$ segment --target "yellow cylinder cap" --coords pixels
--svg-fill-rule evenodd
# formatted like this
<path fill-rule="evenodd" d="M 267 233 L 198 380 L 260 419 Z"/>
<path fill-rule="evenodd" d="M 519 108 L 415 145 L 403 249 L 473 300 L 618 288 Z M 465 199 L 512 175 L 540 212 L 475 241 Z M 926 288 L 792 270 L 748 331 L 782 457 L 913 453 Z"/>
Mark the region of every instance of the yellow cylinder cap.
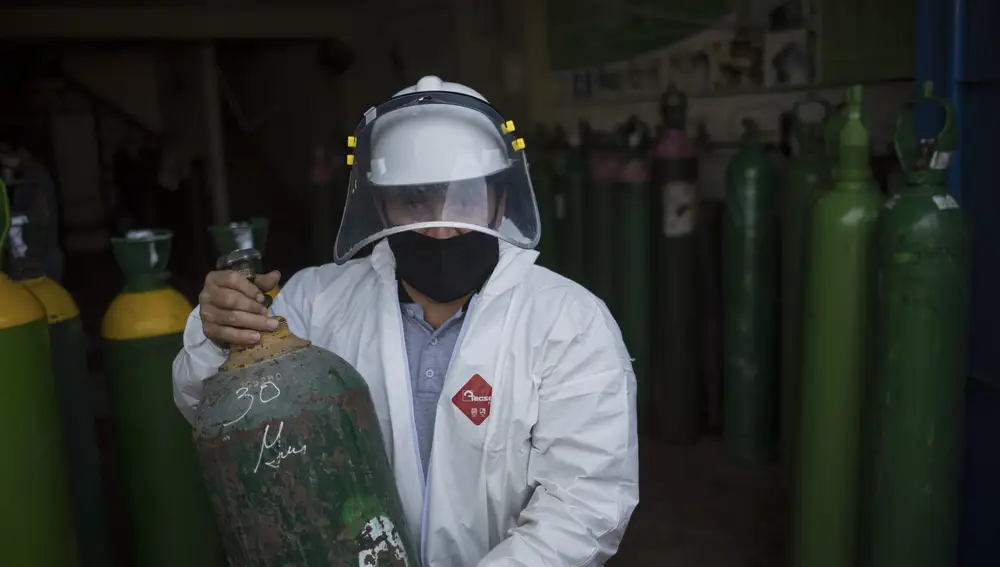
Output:
<path fill-rule="evenodd" d="M 126 292 L 117 296 L 110 305 L 102 321 L 102 337 L 111 340 L 131 340 L 149 338 L 183 332 L 187 319 L 193 308 L 184 296 L 172 287 L 144 292 Z"/>
<path fill-rule="evenodd" d="M 32 293 L 42 304 L 47 314 L 48 322 L 52 324 L 71 319 L 79 315 L 79 309 L 69 292 L 58 283 L 47 277 L 40 277 L 19 282 Z"/>
<path fill-rule="evenodd" d="M 11 328 L 46 318 L 46 310 L 40 301 L 22 285 L 9 279 L 4 273 L 0 271 L 0 329 Z"/>

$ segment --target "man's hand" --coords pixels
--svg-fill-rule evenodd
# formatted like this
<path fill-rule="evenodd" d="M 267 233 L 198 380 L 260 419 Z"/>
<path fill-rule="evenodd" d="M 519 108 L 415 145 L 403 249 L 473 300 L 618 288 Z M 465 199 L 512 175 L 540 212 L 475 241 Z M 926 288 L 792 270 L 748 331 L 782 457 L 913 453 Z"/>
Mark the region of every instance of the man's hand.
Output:
<path fill-rule="evenodd" d="M 264 305 L 265 293 L 274 289 L 280 280 L 280 273 L 276 271 L 257 276 L 252 282 L 235 270 L 212 271 L 206 276 L 204 288 L 199 295 L 200 311 L 205 336 L 217 343 L 244 345 L 256 344 L 260 339 L 260 332 L 272 331 L 278 327 L 278 320 L 267 317 L 267 309 Z"/>

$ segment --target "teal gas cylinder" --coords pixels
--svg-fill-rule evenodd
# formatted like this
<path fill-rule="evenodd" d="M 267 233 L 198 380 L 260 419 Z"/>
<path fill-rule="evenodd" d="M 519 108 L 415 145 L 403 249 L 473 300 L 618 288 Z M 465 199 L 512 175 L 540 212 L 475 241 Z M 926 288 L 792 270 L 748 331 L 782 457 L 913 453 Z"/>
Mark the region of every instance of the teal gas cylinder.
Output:
<path fill-rule="evenodd" d="M 538 124 L 529 141 L 529 151 L 532 158 L 529 165 L 529 172 L 538 208 L 542 233 L 537 248 L 539 255 L 536 263 L 558 272 L 558 232 L 556 186 L 557 181 L 550 153 L 552 138 L 550 130 L 544 125 Z"/>
<path fill-rule="evenodd" d="M 615 175 L 614 192 L 615 214 L 613 246 L 615 252 L 613 268 L 614 310 L 626 345 L 632 358 L 638 386 L 638 407 L 640 424 L 645 431 L 652 422 L 652 416 L 663 409 L 652 406 L 650 395 L 652 383 L 666 377 L 656 371 L 657 379 L 653 379 L 650 348 L 653 328 L 651 266 L 651 242 L 649 238 L 649 210 L 652 200 L 650 195 L 649 154 L 651 138 L 648 126 L 633 116 L 617 130 L 620 147 L 619 166 Z"/>
<path fill-rule="evenodd" d="M 875 310 L 877 315 L 873 379 L 867 389 L 870 451 L 865 462 L 866 480 L 862 567 L 950 567 L 956 564 L 964 387 L 967 374 L 967 332 L 969 301 L 970 233 L 969 221 L 947 189 L 947 167 L 957 141 L 954 105 L 933 95 L 933 85 L 927 82 L 921 98 L 904 105 L 899 114 L 895 139 L 896 152 L 906 177 L 905 189 L 885 203 L 878 222 L 877 287 Z M 945 117 L 942 129 L 935 137 L 917 139 L 913 117 L 918 102 L 943 106 Z"/>
<path fill-rule="evenodd" d="M 418 566 L 414 534 L 409 534 L 378 420 L 365 380 L 345 360 L 292 334 L 283 318 L 278 328 L 250 347 L 233 347 L 219 373 L 205 380 L 194 435 L 203 474 L 231 567 L 324 567 L 333 565 L 386 566 Z M 220 259 L 220 267 L 233 269 L 252 279 L 260 272 L 260 254 L 254 249 L 236 251 Z"/>
<path fill-rule="evenodd" d="M 774 165 L 761 143 L 755 124 L 748 121 L 742 147 L 726 169 L 727 213 L 724 228 L 724 361 L 723 365 L 724 385 L 723 432 L 730 457 L 735 461 L 750 464 L 762 464 L 772 459 L 777 434 L 778 398 L 777 329 L 778 265 L 778 211 L 777 176 Z"/>
<path fill-rule="evenodd" d="M 550 152 L 556 186 L 555 196 L 557 253 L 561 274 L 579 283 L 583 283 L 584 275 L 585 241 L 585 225 L 584 204 L 587 176 L 585 155 L 580 145 L 579 135 L 569 136 L 560 126 L 554 131 L 552 147 Z"/>
<path fill-rule="evenodd" d="M 823 192 L 830 188 L 830 163 L 824 145 L 824 128 L 829 109 L 828 103 L 811 93 L 806 99 L 795 104 L 792 113 L 792 134 L 798 150 L 789 170 L 781 211 L 781 320 L 782 446 L 783 460 L 789 464 L 795 461 L 795 443 L 798 433 L 799 387 L 801 379 L 802 345 L 802 309 L 807 243 L 813 207 Z"/>
<path fill-rule="evenodd" d="M 590 194 L 587 223 L 589 264 L 588 279 L 591 291 L 605 302 L 613 313 L 617 313 L 614 299 L 614 269 L 616 252 L 612 235 L 615 233 L 615 187 L 618 171 L 621 166 L 621 152 L 618 141 L 613 135 L 603 132 L 593 132 L 587 148 L 588 162 L 590 173 Z"/>

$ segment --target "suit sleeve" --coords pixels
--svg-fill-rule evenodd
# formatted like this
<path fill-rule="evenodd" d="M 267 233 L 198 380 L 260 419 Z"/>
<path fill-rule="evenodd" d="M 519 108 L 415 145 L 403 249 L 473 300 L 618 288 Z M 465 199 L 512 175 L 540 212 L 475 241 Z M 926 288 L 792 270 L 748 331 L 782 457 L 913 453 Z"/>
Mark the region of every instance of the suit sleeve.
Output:
<path fill-rule="evenodd" d="M 632 513 L 638 502 L 638 466 L 636 420 L 635 376 L 618 328 L 604 306 L 600 304 L 590 317 L 581 317 L 578 309 L 564 310 L 562 327 L 551 332 L 573 339 L 556 341 L 560 346 L 544 356 L 545 362 L 539 386 L 538 418 L 533 430 L 528 479 L 537 486 L 527 505 L 520 515 L 517 527 L 479 563 L 479 567 L 598 567 L 616 553 Z"/>
<path fill-rule="evenodd" d="M 196 410 L 202 394 L 202 381 L 216 373 L 227 357 L 227 353 L 204 335 L 200 313 L 200 306 L 197 306 L 188 317 L 183 335 L 183 346 L 173 362 L 173 392 L 175 404 L 187 420 L 193 424 Z M 318 268 L 308 268 L 295 274 L 281 290 L 271 307 L 271 315 L 284 317 L 293 333 L 300 337 L 309 339 L 309 323 L 313 299 L 317 291 L 315 272 Z"/>

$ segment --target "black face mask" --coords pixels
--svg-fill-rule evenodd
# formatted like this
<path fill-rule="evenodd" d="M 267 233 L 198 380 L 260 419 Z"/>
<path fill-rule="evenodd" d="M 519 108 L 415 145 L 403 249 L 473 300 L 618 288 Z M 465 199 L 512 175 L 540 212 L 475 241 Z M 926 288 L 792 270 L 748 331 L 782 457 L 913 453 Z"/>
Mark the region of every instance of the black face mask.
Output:
<path fill-rule="evenodd" d="M 440 303 L 447 303 L 471 294 L 484 284 L 492 273 L 499 260 L 499 245 L 497 237 L 475 231 L 445 239 L 438 239 L 412 231 L 406 231 L 386 237 L 395 257 L 397 276 L 421 293 Z"/>

